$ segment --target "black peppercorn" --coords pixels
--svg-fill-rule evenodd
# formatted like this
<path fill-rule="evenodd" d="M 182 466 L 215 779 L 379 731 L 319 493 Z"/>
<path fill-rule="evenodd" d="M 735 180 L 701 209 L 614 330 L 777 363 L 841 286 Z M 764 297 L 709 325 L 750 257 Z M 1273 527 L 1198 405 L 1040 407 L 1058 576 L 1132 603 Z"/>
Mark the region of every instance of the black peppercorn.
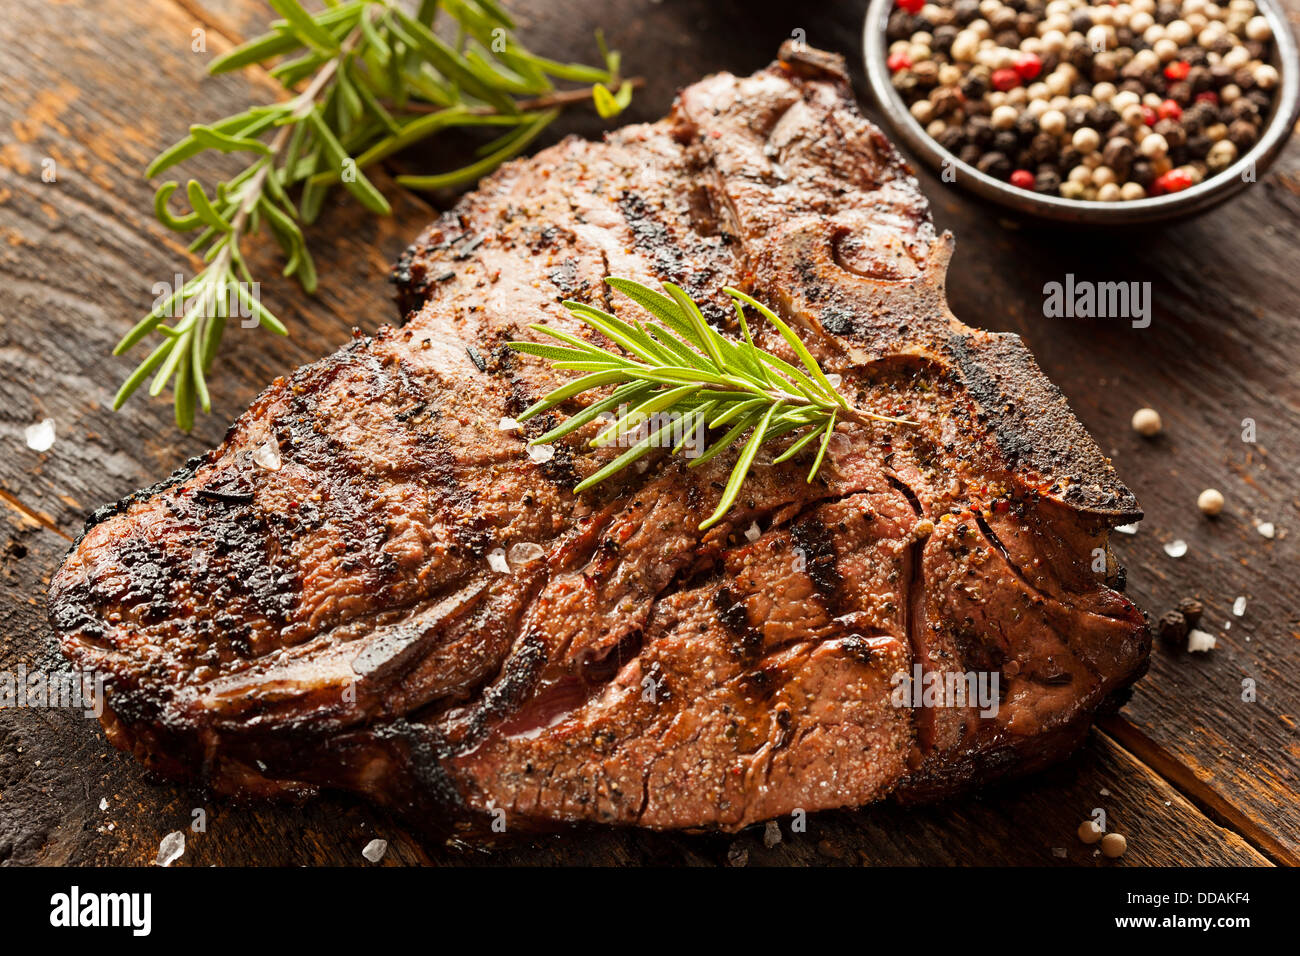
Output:
<path fill-rule="evenodd" d="M 1086 124 L 1097 130 L 1107 129 L 1114 125 L 1119 119 L 1119 113 L 1108 103 L 1100 103 L 1086 112 Z"/>
<path fill-rule="evenodd" d="M 1008 154 L 1015 152 L 1019 144 L 1019 137 L 1015 132 L 1008 130 L 999 130 L 994 133 L 992 144 L 992 151 Z"/>
<path fill-rule="evenodd" d="M 1130 170 L 1136 151 L 1134 144 L 1126 138 L 1116 137 L 1107 141 L 1102 154 L 1102 162 L 1116 173 L 1117 178 L 1121 181 L 1126 179 Z"/>
<path fill-rule="evenodd" d="M 1185 129 L 1190 133 L 1200 132 L 1207 124 L 1217 120 L 1217 111 L 1213 105 L 1205 102 L 1197 102 L 1184 111 L 1180 119 Z"/>
<path fill-rule="evenodd" d="M 938 87 L 930 94 L 929 98 L 932 105 L 934 115 L 941 118 L 946 117 L 961 106 L 961 98 L 957 91 L 947 87 Z"/>
<path fill-rule="evenodd" d="M 933 60 L 925 60 L 917 63 L 911 68 L 920 86 L 928 88 L 934 86 L 938 81 L 939 64 Z"/>
<path fill-rule="evenodd" d="M 933 30 L 931 48 L 935 53 L 946 56 L 950 54 L 953 41 L 959 31 L 957 27 L 951 24 L 945 24 L 937 27 Z"/>
<path fill-rule="evenodd" d="M 1187 636 L 1189 629 L 1189 625 L 1184 615 L 1179 610 L 1170 610 L 1160 617 L 1157 627 L 1160 638 L 1168 644 L 1180 644 Z"/>
<path fill-rule="evenodd" d="M 936 137 L 939 144 L 953 154 L 958 154 L 960 149 L 966 143 L 966 134 L 960 126 L 948 126 Z"/>
<path fill-rule="evenodd" d="M 1017 22 L 1017 15 L 1015 11 L 1004 5 L 995 11 L 988 19 L 989 24 L 995 33 L 1010 30 L 1015 30 Z"/>
<path fill-rule="evenodd" d="M 886 29 L 886 37 L 891 42 L 906 40 L 915 32 L 911 15 L 901 9 L 895 9 L 889 16 Z"/>
<path fill-rule="evenodd" d="M 1190 627 L 1194 627 L 1199 623 L 1204 611 L 1203 603 L 1198 599 L 1193 597 L 1189 597 L 1181 600 L 1178 605 L 1178 612 L 1182 614 Z"/>
<path fill-rule="evenodd" d="M 1186 145 L 1187 133 L 1180 123 L 1171 119 L 1163 119 L 1154 124 L 1153 131 L 1163 136 L 1171 149 Z"/>
<path fill-rule="evenodd" d="M 987 147 L 991 144 L 993 136 L 993 130 L 989 119 L 984 116 L 977 115 L 969 118 L 966 124 L 966 131 L 972 142 L 981 147 Z"/>
<path fill-rule="evenodd" d="M 1143 188 L 1149 190 L 1156 177 L 1150 161 L 1143 159 L 1136 159 L 1132 164 L 1129 174 L 1129 179 L 1143 186 Z"/>
<path fill-rule="evenodd" d="M 1004 152 L 1009 154 L 1015 152 L 1021 143 L 1021 138 L 1018 137 L 1014 130 L 996 130 L 993 134 L 993 152 Z"/>
<path fill-rule="evenodd" d="M 1039 165 L 1057 157 L 1059 149 L 1056 137 L 1050 134 L 1040 132 L 1033 137 L 1028 150 L 1033 160 L 1030 165 Z"/>
<path fill-rule="evenodd" d="M 971 72 L 964 77 L 961 87 L 961 92 L 969 102 L 982 99 L 990 91 L 990 84 L 988 78 L 979 73 Z"/>
<path fill-rule="evenodd" d="M 1271 107 L 1272 99 L 1271 95 L 1266 91 L 1257 88 L 1248 92 L 1244 97 L 1256 106 L 1259 111 L 1266 111 Z"/>
<path fill-rule="evenodd" d="M 1224 122 L 1229 122 L 1239 119 L 1255 122 L 1259 120 L 1260 112 L 1255 103 L 1245 98 L 1239 98 L 1227 107 L 1223 115 Z"/>
<path fill-rule="evenodd" d="M 994 151 L 983 154 L 975 165 L 978 170 L 995 178 L 1004 180 L 1008 178 L 1012 170 L 1010 159 L 1004 153 Z"/>
<path fill-rule="evenodd" d="M 1237 120 L 1228 126 L 1227 138 L 1237 147 L 1239 153 L 1247 150 L 1254 145 L 1257 139 L 1257 128 L 1246 120 Z"/>
<path fill-rule="evenodd" d="M 1035 179 L 1034 191 L 1039 193 L 1053 195 L 1059 192 L 1061 181 L 1059 173 L 1052 169 L 1040 169 Z"/>
<path fill-rule="evenodd" d="M 956 0 L 953 6 L 954 16 L 957 23 L 963 26 L 968 25 L 979 17 L 979 0 Z"/>

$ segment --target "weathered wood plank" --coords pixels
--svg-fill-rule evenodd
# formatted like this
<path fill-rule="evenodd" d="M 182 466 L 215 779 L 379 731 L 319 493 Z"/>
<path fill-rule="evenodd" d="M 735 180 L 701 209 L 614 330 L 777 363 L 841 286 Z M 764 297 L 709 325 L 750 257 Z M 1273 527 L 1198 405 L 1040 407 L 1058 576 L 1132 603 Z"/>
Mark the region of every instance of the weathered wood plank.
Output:
<path fill-rule="evenodd" d="M 67 533 L 76 532 L 86 512 L 168 472 L 187 457 L 216 444 L 231 419 L 273 378 L 340 346 L 354 325 L 369 331 L 397 316 L 384 278 L 394 258 L 433 213 L 411 193 L 394 189 L 395 216 L 371 217 L 344 193 L 337 195 L 314 236 L 322 290 L 309 298 L 292 281 L 280 278 L 278 253 L 270 243 L 259 244 L 251 263 L 266 300 L 292 330 L 287 341 L 231 322 L 225 347 L 211 381 L 214 409 L 187 438 L 173 426 L 166 401 L 137 396 L 117 415 L 109 409 L 118 384 L 148 350 L 140 348 L 128 358 L 111 358 L 113 344 L 153 302 L 152 286 L 194 269 L 182 241 L 152 221 L 151 189 L 141 172 L 155 151 L 178 138 L 195 118 L 219 118 L 273 92 L 271 85 L 240 77 L 206 78 L 206 62 L 229 45 L 210 35 L 207 54 L 190 52 L 193 20 L 171 3 L 125 5 L 121 15 L 105 19 L 93 5 L 37 6 L 0 24 L 4 49 L 27 49 L 31 55 L 0 57 L 0 126 L 16 130 L 0 159 L 0 353 L 8 373 L 0 385 L 0 433 L 11 452 L 0 465 L 0 488 Z M 47 454 L 29 451 L 22 437 L 26 425 L 52 417 L 61 437 Z M 105 60 L 109 49 L 149 69 L 148 80 L 129 84 Z M 202 158 L 187 175 L 232 168 L 235 157 Z M 42 161 L 54 159 L 57 181 L 42 182 Z M 47 64 L 59 63 L 59 82 L 51 87 Z"/>
<path fill-rule="evenodd" d="M 395 217 L 376 220 L 342 195 L 325 214 L 316 248 L 323 287 L 314 299 L 280 278 L 273 251 L 263 247 L 252 263 L 265 297 L 293 329 L 288 341 L 235 328 L 212 383 L 216 409 L 189 438 L 176 431 L 164 401 L 135 401 L 117 415 L 108 406 L 129 361 L 108 357 L 115 340 L 149 307 L 152 284 L 191 269 L 181 242 L 151 221 L 151 190 L 141 173 L 154 151 L 178 137 L 199 112 L 217 117 L 269 92 L 269 83 L 254 91 L 246 78 L 205 78 L 206 57 L 190 52 L 192 21 L 170 3 L 131 4 L 109 18 L 93 4 L 28 7 L 0 24 L 2 49 L 27 53 L 0 57 L 0 126 L 15 133 L 0 153 L 0 406 L 0 514 L 28 529 L 43 523 L 38 545 L 11 538 L 5 561 L 24 570 L 2 600 L 5 623 L 4 670 L 24 658 L 56 665 L 42 608 L 44 587 L 86 512 L 152 480 L 218 440 L 230 419 L 273 377 L 342 345 L 354 324 L 370 330 L 396 316 L 384 279 L 391 260 L 432 213 L 409 193 L 395 192 Z M 197 797 L 177 788 L 154 788 L 80 718 L 54 710 L 2 714 L 5 772 L 0 778 L 0 857 L 29 862 L 150 862 L 163 833 L 185 827 Z M 340 836 L 376 828 L 380 817 L 367 807 L 313 804 L 288 817 L 273 808 L 214 811 L 214 817 L 237 814 L 249 842 L 212 843 L 211 862 L 248 862 L 266 858 L 325 863 L 360 853 Z M 50 452 L 27 449 L 24 427 L 47 417 L 55 419 L 58 438 Z M 420 847 L 388 824 L 394 859 L 422 860 Z M 129 84 L 115 65 L 123 57 L 148 69 Z M 40 175 L 44 159 L 54 159 L 57 179 L 46 183 Z M 209 55 L 222 50 L 220 37 L 211 37 Z M 51 85 L 49 64 L 58 64 L 58 82 Z"/>
<path fill-rule="evenodd" d="M 1150 517 L 1137 537 L 1118 541 L 1136 599 L 1157 613 L 1185 594 L 1200 593 L 1217 625 L 1238 593 L 1249 596 L 1248 610 L 1206 659 L 1157 650 L 1151 673 L 1124 714 L 1149 739 L 1273 841 L 1274 856 L 1297 849 L 1297 636 L 1295 536 L 1260 539 L 1249 517 L 1295 526 L 1297 380 L 1292 364 L 1298 330 L 1289 314 L 1300 280 L 1288 239 L 1300 214 L 1300 151 L 1291 147 L 1278 169 L 1228 207 L 1195 221 L 1124 240 L 1001 227 L 996 216 L 923 173 L 938 218 L 960 239 L 948 290 L 955 311 L 970 323 L 1021 331 L 1142 499 Z M 247 78 L 203 79 L 204 56 L 190 52 L 191 31 L 217 11 L 220 30 L 208 34 L 209 56 L 265 13 L 244 0 L 154 2 L 105 18 L 89 4 L 30 8 L 0 24 L 1 49 L 25 49 L 25 57 L 0 56 L 0 127 L 15 133 L 0 149 L 0 397 L 0 442 L 0 512 L 27 529 L 9 539 L 26 551 L 2 609 L 7 639 L 0 668 L 24 655 L 48 654 L 42 588 L 67 543 L 31 520 L 73 533 L 86 510 L 152 480 L 218 439 L 226 423 L 273 375 L 332 350 L 353 323 L 369 328 L 392 317 L 382 278 L 389 261 L 432 213 L 406 193 L 394 221 L 374 221 L 344 199 L 315 233 L 325 289 L 314 301 L 287 282 L 265 282 L 265 296 L 294 327 L 288 343 L 237 330 L 213 389 L 220 409 L 186 440 L 175 431 L 163 402 L 135 402 L 118 416 L 106 407 L 128 363 L 105 356 L 152 296 L 148 288 L 183 262 L 178 241 L 153 224 L 141 167 L 198 114 L 217 116 L 255 96 Z M 208 833 L 192 836 L 187 862 L 356 862 L 370 832 L 394 840 L 393 861 L 488 862 L 723 862 L 730 848 L 749 849 L 751 862 L 867 861 L 872 862 L 1050 862 L 1053 845 L 1082 863 L 1072 829 L 1104 787 L 1119 796 L 1111 820 L 1133 838 L 1127 862 L 1262 861 L 1104 738 L 1076 760 L 1039 778 L 935 809 L 879 808 L 812 818 L 808 834 L 767 851 L 753 832 L 737 838 L 627 832 L 566 834 L 483 857 L 418 845 L 363 807 L 331 797 L 292 811 L 212 805 Z M 154 786 L 78 718 L 39 712 L 0 715 L 6 759 L 0 785 L 0 855 L 17 861 L 149 862 L 163 833 L 183 826 L 197 797 L 170 785 Z M 530 43 L 552 56 L 586 56 L 585 38 L 601 23 L 633 71 L 649 76 L 629 118 L 654 118 L 666 108 L 676 87 L 712 69 L 750 70 L 768 61 L 781 38 L 803 26 L 811 43 L 856 52 L 861 11 L 835 8 L 794 19 L 786 6 L 679 4 L 629 3 L 616 24 L 605 5 L 566 1 L 513 3 Z M 1152 281 L 1156 315 L 1151 328 L 1042 318 L 1042 284 L 1070 273 L 1092 279 Z M 1149 444 L 1128 431 L 1127 418 L 1139 404 L 1154 404 L 1166 415 L 1167 437 Z M 46 416 L 56 418 L 61 439 L 41 456 L 23 444 L 22 428 Z M 1229 512 L 1212 524 L 1195 513 L 1194 495 L 1209 483 L 1229 495 Z M 578 110 L 555 129 L 598 135 L 600 122 Z M 108 50 L 142 65 L 129 87 L 108 63 Z M 1240 444 L 1237 423 L 1248 415 L 1259 423 L 1259 444 Z M 1186 558 L 1171 560 L 1159 546 L 1174 535 L 1190 542 Z M 1240 702 L 1241 678 L 1256 679 L 1259 700 Z M 61 181 L 42 183 L 40 162 L 54 158 Z M 24 806 L 35 815 L 35 831 L 12 830 Z M 257 272 L 270 280 L 274 255 Z M 10 830 L 27 836 L 5 849 Z M 51 62 L 65 81 L 50 83 Z"/>

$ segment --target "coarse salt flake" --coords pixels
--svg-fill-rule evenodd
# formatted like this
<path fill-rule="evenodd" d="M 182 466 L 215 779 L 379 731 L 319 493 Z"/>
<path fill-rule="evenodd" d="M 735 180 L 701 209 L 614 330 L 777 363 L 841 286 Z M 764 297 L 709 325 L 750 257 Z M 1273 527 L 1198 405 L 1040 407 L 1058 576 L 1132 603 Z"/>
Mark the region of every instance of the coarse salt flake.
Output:
<path fill-rule="evenodd" d="M 1247 605 L 1247 600 L 1245 596 L 1238 596 L 1234 601 L 1232 608 L 1232 612 L 1235 616 L 1240 617 L 1244 615 Z"/>
<path fill-rule="evenodd" d="M 51 418 L 47 418 L 38 423 L 28 426 L 25 430 L 26 443 L 30 449 L 40 452 L 48 451 L 55 442 L 55 421 Z"/>
<path fill-rule="evenodd" d="M 502 417 L 499 422 L 497 428 L 501 431 L 517 431 L 522 429 L 522 424 L 515 419 L 510 417 Z"/>
<path fill-rule="evenodd" d="M 545 553 L 545 549 L 537 543 L 529 542 L 518 542 L 511 546 L 507 556 L 510 564 L 525 564 L 542 557 Z"/>
<path fill-rule="evenodd" d="M 1188 547 L 1187 543 L 1181 539 L 1177 539 L 1164 545 L 1164 550 L 1170 557 L 1179 558 L 1183 556 L 1187 553 Z"/>
<path fill-rule="evenodd" d="M 1276 533 L 1274 524 L 1271 522 L 1264 522 L 1257 525 L 1256 529 L 1260 535 L 1268 539 L 1273 539 Z"/>
<path fill-rule="evenodd" d="M 1189 632 L 1187 650 L 1192 653 L 1204 653 L 1213 650 L 1216 645 L 1216 638 L 1211 634 L 1205 631 L 1198 629 L 1194 629 Z"/>
<path fill-rule="evenodd" d="M 542 464 L 548 462 L 554 457 L 555 451 L 553 446 L 549 445 L 533 445 L 528 448 L 528 455 L 532 461 L 538 464 Z"/>
<path fill-rule="evenodd" d="M 744 532 L 746 539 L 751 542 L 755 541 L 760 537 L 761 533 L 757 522 L 755 520 Z"/>
<path fill-rule="evenodd" d="M 253 461 L 259 466 L 270 471 L 278 471 L 282 466 L 282 461 L 277 441 L 269 439 L 256 447 L 252 454 Z"/>
<path fill-rule="evenodd" d="M 365 859 L 372 863 L 379 863 L 385 855 L 388 847 L 387 841 L 382 839 L 373 839 L 362 849 L 362 854 Z"/>
<path fill-rule="evenodd" d="M 1116 526 L 1114 530 L 1121 533 L 1129 535 L 1135 535 L 1138 531 L 1138 525 L 1135 523 Z"/>
<path fill-rule="evenodd" d="M 183 831 L 173 831 L 165 836 L 160 843 L 155 865 L 162 867 L 168 867 L 183 855 L 185 848 L 185 835 Z"/>
<path fill-rule="evenodd" d="M 488 553 L 487 557 L 489 565 L 494 572 L 501 573 L 509 573 L 510 569 L 507 559 L 505 549 L 501 548 L 495 548 Z"/>

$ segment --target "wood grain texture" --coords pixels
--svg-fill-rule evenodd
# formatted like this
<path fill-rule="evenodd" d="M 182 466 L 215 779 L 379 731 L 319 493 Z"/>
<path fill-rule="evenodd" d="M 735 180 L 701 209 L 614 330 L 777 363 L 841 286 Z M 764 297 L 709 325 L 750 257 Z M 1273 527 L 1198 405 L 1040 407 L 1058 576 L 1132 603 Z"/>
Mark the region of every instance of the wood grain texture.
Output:
<path fill-rule="evenodd" d="M 1101 805 L 1131 841 L 1126 863 L 1293 863 L 1300 855 L 1299 753 L 1295 725 L 1300 694 L 1300 571 L 1293 529 L 1299 527 L 1300 414 L 1297 225 L 1300 220 L 1300 149 L 1292 145 L 1270 173 L 1227 206 L 1188 223 L 1105 236 L 1014 224 L 921 171 L 937 220 L 959 239 L 948 287 L 953 310 L 970 325 L 1019 331 L 1138 495 L 1149 515 L 1135 537 L 1116 536 L 1133 597 L 1156 616 L 1186 595 L 1200 595 L 1219 648 L 1201 657 L 1161 646 L 1122 718 L 1133 731 L 1122 746 L 1098 734 L 1078 758 L 1037 777 L 934 808 L 879 807 L 813 817 L 807 831 L 766 849 L 761 829 L 736 836 L 573 831 L 490 853 L 426 844 L 357 802 L 330 796 L 299 807 L 238 807 L 144 777 L 136 763 L 109 748 L 95 724 L 65 711 L 0 712 L 0 862 L 151 863 L 162 835 L 187 826 L 193 808 L 207 808 L 208 832 L 190 835 L 185 863 L 361 863 L 360 848 L 376 834 L 393 844 L 385 863 L 727 863 L 867 863 L 1097 863 L 1072 833 L 1091 808 Z M 257 77 L 205 78 L 206 60 L 266 23 L 265 7 L 254 0 L 158 0 L 102 7 L 80 0 L 62 5 L 24 5 L 0 23 L 0 129 L 0 513 L 4 519 L 1 669 L 54 659 L 43 608 L 44 587 L 86 511 L 154 480 L 219 439 L 226 425 L 272 377 L 334 349 L 355 325 L 368 330 L 395 317 L 383 275 L 399 250 L 433 214 L 425 199 L 380 184 L 396 202 L 396 216 L 378 221 L 341 196 L 310 235 L 324 282 L 314 299 L 280 279 L 270 249 L 254 260 L 265 297 L 293 329 L 288 341 L 235 328 L 212 382 L 216 409 L 188 438 L 175 431 L 167 402 L 135 400 L 119 415 L 107 407 L 130 363 L 107 352 L 150 302 L 152 284 L 188 268 L 181 243 L 154 222 L 142 166 L 195 119 L 222 116 L 271 88 Z M 627 119 L 654 119 L 667 109 L 676 88 L 718 68 L 747 73 L 770 60 L 780 40 L 802 27 L 810 43 L 846 52 L 857 71 L 862 5 L 827 4 L 794 13 L 784 4 L 626 0 L 616 8 L 583 0 L 521 0 L 510 4 L 530 45 L 546 55 L 587 59 L 598 24 L 624 53 L 628 70 L 648 77 Z M 1155 317 L 1146 330 L 1119 321 L 1044 319 L 1042 286 L 1068 273 L 1082 279 L 1151 281 Z M 1133 409 L 1150 404 L 1162 411 L 1167 431 L 1156 441 L 1142 440 L 1127 427 Z M 590 110 L 575 110 L 548 133 L 543 145 L 568 132 L 597 137 L 603 126 Z M 27 449 L 23 428 L 54 417 L 60 438 L 48 453 Z M 1224 491 L 1229 507 L 1213 522 L 1196 512 L 1195 496 L 1208 485 Z M 1176 537 L 1189 542 L 1186 557 L 1171 559 L 1161 546 Z M 206 29 L 207 54 L 190 52 L 194 28 Z M 1257 422 L 1258 443 L 1241 442 L 1241 420 Z M 53 158 L 60 179 L 42 183 L 41 162 Z M 434 162 L 428 153 L 401 158 L 408 169 Z M 1280 529 L 1271 542 L 1255 532 L 1260 519 Z M 1243 618 L 1229 611 L 1238 594 L 1249 599 Z M 1256 701 L 1241 700 L 1244 679 L 1254 680 Z"/>

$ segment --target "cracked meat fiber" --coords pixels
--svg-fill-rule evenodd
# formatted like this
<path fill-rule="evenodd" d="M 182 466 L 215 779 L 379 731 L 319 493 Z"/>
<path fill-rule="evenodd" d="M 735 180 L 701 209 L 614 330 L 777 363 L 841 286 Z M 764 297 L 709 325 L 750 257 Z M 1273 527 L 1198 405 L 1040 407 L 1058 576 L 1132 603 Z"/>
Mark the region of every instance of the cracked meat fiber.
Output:
<path fill-rule="evenodd" d="M 274 382 L 234 424 L 223 444 L 162 483 L 95 514 L 52 583 L 49 612 L 68 659 L 106 674 L 108 738 L 160 773 L 241 795 L 298 795 L 326 788 L 354 791 L 428 826 L 473 826 L 502 809 L 512 830 L 574 822 L 733 829 L 790 812 L 934 797 L 1061 759 L 1145 669 L 1150 640 L 1141 613 L 1090 565 L 1112 527 L 1137 518 L 1137 504 L 1016 336 L 973 330 L 950 315 L 942 291 L 952 240 L 935 232 L 920 188 L 890 144 L 857 111 L 839 58 L 788 46 L 777 63 L 749 77 L 715 74 L 683 90 L 664 121 L 620 129 L 601 144 L 572 139 L 503 167 L 422 234 L 394 270 L 405 321 Z M 813 484 L 802 456 L 775 466 L 784 438 L 762 453 L 725 520 L 701 534 L 733 464 L 724 455 L 695 470 L 664 451 L 580 496 L 571 489 L 620 449 L 587 450 L 585 430 L 560 441 L 550 460 L 531 459 L 524 442 L 559 418 L 509 430 L 498 425 L 567 379 L 547 364 L 504 347 L 535 322 L 595 337 L 558 304 L 567 297 L 636 315 L 601 279 L 610 274 L 682 285 L 727 334 L 738 334 L 722 288 L 734 283 L 780 311 L 859 408 L 911 420 L 842 428 Z M 998 680 L 996 707 L 897 705 L 897 674 L 990 674 Z M 792 357 L 770 326 L 756 323 L 759 347 Z"/>

